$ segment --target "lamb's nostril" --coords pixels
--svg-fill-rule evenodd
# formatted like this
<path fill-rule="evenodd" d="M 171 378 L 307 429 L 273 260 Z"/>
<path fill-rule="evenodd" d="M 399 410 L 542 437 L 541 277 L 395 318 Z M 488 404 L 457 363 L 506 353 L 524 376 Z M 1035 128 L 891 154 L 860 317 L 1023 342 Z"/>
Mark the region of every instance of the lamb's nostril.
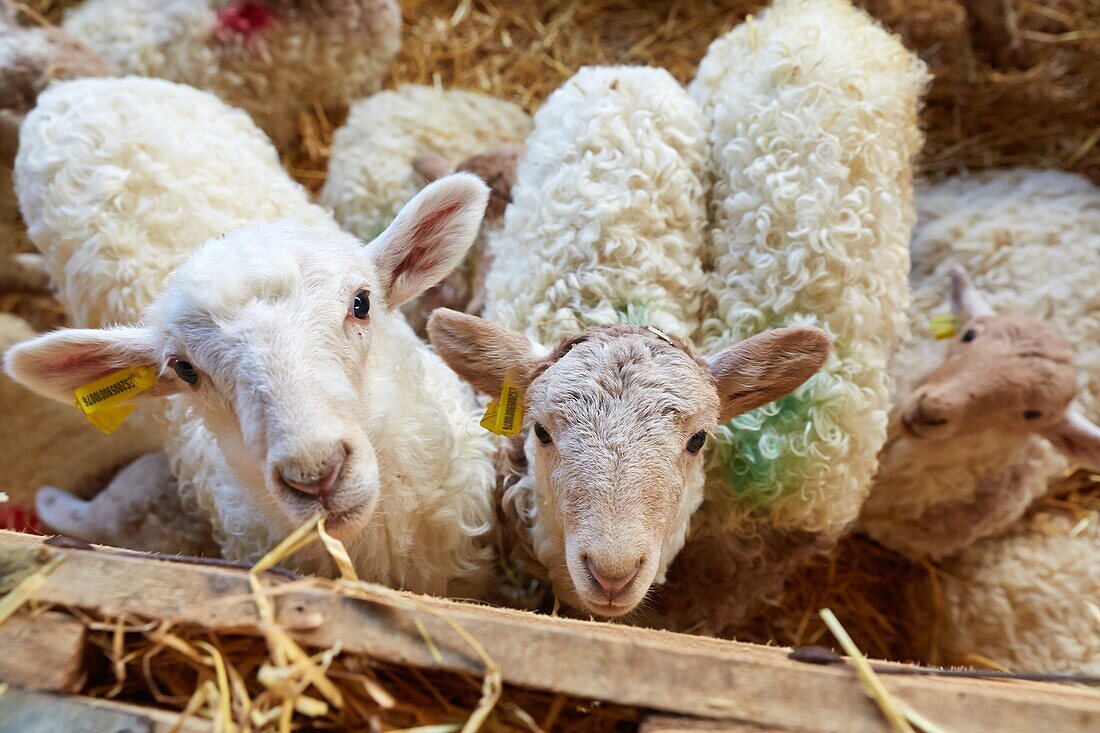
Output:
<path fill-rule="evenodd" d="M 588 572 L 593 581 L 603 592 L 609 602 L 632 582 L 643 564 L 642 560 L 634 564 L 634 568 L 624 573 L 618 573 L 602 572 L 590 557 L 586 557 L 585 561 Z"/>
<path fill-rule="evenodd" d="M 282 483 L 290 489 L 323 500 L 338 482 L 346 457 L 343 447 L 335 451 L 322 469 L 312 474 L 304 473 L 293 464 L 281 466 L 278 470 L 278 476 Z"/>

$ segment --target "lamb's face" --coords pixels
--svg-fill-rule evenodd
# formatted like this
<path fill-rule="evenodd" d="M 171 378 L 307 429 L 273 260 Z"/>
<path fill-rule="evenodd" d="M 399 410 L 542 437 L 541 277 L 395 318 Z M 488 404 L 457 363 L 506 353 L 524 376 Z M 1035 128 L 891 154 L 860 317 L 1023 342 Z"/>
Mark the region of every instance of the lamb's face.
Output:
<path fill-rule="evenodd" d="M 960 434 L 993 431 L 1012 433 L 1040 432 L 1059 419 L 1075 396 L 1077 388 L 1072 348 L 1053 326 L 1037 318 L 1019 313 L 1003 313 L 973 317 L 961 324 L 948 349 L 944 362 L 924 378 L 902 406 L 898 416 L 903 432 L 917 440 L 943 441 Z"/>
<path fill-rule="evenodd" d="M 253 487 L 260 486 L 294 525 L 324 510 L 328 528 L 349 537 L 367 522 L 377 501 L 379 480 L 375 450 L 370 438 L 370 357 L 372 340 L 386 330 L 389 314 L 378 273 L 362 244 L 350 236 L 289 223 L 279 223 L 239 231 L 206 244 L 172 277 L 168 290 L 150 315 L 161 339 L 164 368 L 171 369 L 213 432 L 237 473 Z"/>
<path fill-rule="evenodd" d="M 590 329 L 550 351 L 485 320 L 439 309 L 429 319 L 428 330 L 433 345 L 452 368 L 484 394 L 499 395 L 505 377 L 524 393 L 526 452 L 533 477 L 535 510 L 530 541 L 561 599 L 598 616 L 621 616 L 635 609 L 655 583 L 663 582 L 666 570 L 685 542 L 691 517 L 702 501 L 704 443 L 717 424 L 788 393 L 816 372 L 829 352 L 829 336 L 816 329 L 782 329 L 758 335 L 705 360 L 697 360 L 683 343 L 650 329 L 622 325 Z"/>
<path fill-rule="evenodd" d="M 926 376 L 894 410 L 893 431 L 916 446 L 935 446 L 960 435 L 988 433 L 994 441 L 996 436 L 1017 437 L 1035 433 L 1050 439 L 1057 447 L 1086 465 L 1100 465 L 1100 429 L 1069 409 L 1077 391 L 1077 376 L 1072 347 L 1053 325 L 1025 313 L 995 313 L 974 286 L 961 267 L 952 273 L 952 303 L 959 325 L 942 364 Z"/>
<path fill-rule="evenodd" d="M 707 437 L 717 426 L 720 402 L 715 383 L 706 367 L 677 345 L 633 328 L 623 333 L 613 330 L 591 332 L 555 351 L 527 390 L 526 402 L 530 426 L 525 447 L 535 474 L 537 517 L 534 542 L 559 598 L 600 616 L 620 616 L 638 607 L 655 582 L 663 582 L 670 561 L 684 544 L 691 517 L 702 501 L 704 473 L 703 448 Z"/>

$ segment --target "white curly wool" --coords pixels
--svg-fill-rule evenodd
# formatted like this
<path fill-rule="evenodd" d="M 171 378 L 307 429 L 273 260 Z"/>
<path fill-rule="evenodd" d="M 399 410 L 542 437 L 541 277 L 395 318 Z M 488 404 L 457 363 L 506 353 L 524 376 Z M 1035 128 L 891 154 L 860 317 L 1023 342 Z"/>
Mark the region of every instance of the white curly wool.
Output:
<path fill-rule="evenodd" d="M 969 655 L 978 655 L 1017 671 L 1100 675 L 1100 527 L 1095 520 L 1082 522 L 1070 517 L 1042 513 L 1019 523 L 1008 533 L 976 543 L 944 567 L 941 584 L 943 617 L 939 626 L 939 651 L 945 664 L 972 664 Z M 929 609 L 922 609 L 921 622 L 930 623 Z"/>
<path fill-rule="evenodd" d="M 397 0 L 311 0 L 305 3 L 294 0 L 164 0 L 153 4 L 142 0 L 87 0 L 67 14 L 63 27 L 113 63 L 121 73 L 163 78 L 212 91 L 225 101 L 248 111 L 281 148 L 296 139 L 300 114 L 310 110 L 316 101 L 329 110 L 346 107 L 351 101 L 380 89 L 391 61 L 400 47 L 401 18 Z"/>
<path fill-rule="evenodd" d="M 707 513 L 728 528 L 753 513 L 773 529 L 808 532 L 835 538 L 855 519 L 870 488 L 878 452 L 885 440 L 891 383 L 886 364 L 894 344 L 906 334 L 908 243 L 914 219 L 912 188 L 913 160 L 921 146 L 917 112 L 929 78 L 923 63 L 869 17 L 843 0 L 782 0 L 712 44 L 689 91 L 710 121 L 710 165 L 715 179 L 710 206 L 709 272 L 704 324 L 694 336 L 706 354 L 772 327 L 811 324 L 832 334 L 835 352 L 819 374 L 789 396 L 734 420 L 720 430 L 717 449 L 712 451 Z"/>
<path fill-rule="evenodd" d="M 47 258 L 61 298 L 76 325 L 89 327 L 136 321 L 162 291 L 169 276 L 207 240 L 217 240 L 227 232 L 282 219 L 296 219 L 311 226 L 313 233 L 351 239 L 280 167 L 275 149 L 244 112 L 230 108 L 212 94 L 165 81 L 135 78 L 74 81 L 51 86 L 25 121 L 15 181 L 33 241 Z M 449 580 L 483 566 L 489 551 L 481 541 L 491 517 L 493 438 L 470 424 L 476 408 L 471 391 L 397 318 L 380 332 L 371 350 L 387 371 L 370 406 L 381 422 L 372 437 L 383 470 L 395 472 L 375 522 L 347 543 L 363 577 L 424 591 L 443 592 Z M 272 500 L 260 501 L 242 489 L 209 427 L 195 415 L 184 394 L 169 398 L 166 447 L 185 510 L 199 507 L 210 516 L 214 537 L 226 557 L 256 560 L 294 528 L 272 522 Z M 188 271 L 190 277 L 226 290 L 249 263 L 242 255 L 225 259 L 224 270 Z"/>
<path fill-rule="evenodd" d="M 624 67 L 585 67 L 551 95 L 535 115 L 500 238 L 493 243 L 494 260 L 486 285 L 486 317 L 548 345 L 590 326 L 623 322 L 643 323 L 687 339 L 698 325 L 698 309 L 703 280 L 700 259 L 705 221 L 705 129 L 703 119 L 680 85 L 665 70 Z"/>
<path fill-rule="evenodd" d="M 898 346 L 890 367 L 897 380 L 895 403 L 909 395 L 921 378 L 942 363 L 946 346 L 932 337 L 929 318 L 951 313 L 949 277 L 952 268 L 963 266 L 994 311 L 1025 311 L 1054 325 L 1074 346 L 1080 386 L 1074 406 L 1094 422 L 1100 420 L 1100 291 L 1096 286 L 1100 248 L 1100 189 L 1082 176 L 1063 172 L 1018 168 L 955 177 L 918 188 L 917 207 L 919 218 L 911 245 L 913 306 L 907 311 L 913 338 Z M 957 438 L 941 449 L 928 449 L 883 465 L 867 505 L 864 530 L 874 538 L 910 556 L 946 556 L 984 537 L 997 534 L 1016 521 L 1033 501 L 1047 492 L 1048 482 L 1068 469 L 1068 462 L 1043 437 L 1004 435 L 1000 441 L 981 434 Z M 951 538 L 933 534 L 924 542 L 911 533 L 899 533 L 895 522 L 934 521 L 927 512 L 961 503 L 977 504 L 981 491 L 995 498 L 980 500 L 989 507 L 983 515 L 953 524 L 958 534 Z"/>
<path fill-rule="evenodd" d="M 3 469 L 0 479 L 0 490 L 8 495 L 11 503 L 29 508 L 34 506 L 34 493 L 43 486 L 59 487 L 79 496 L 87 497 L 103 486 L 115 471 L 144 453 L 159 447 L 160 439 L 155 426 L 136 415 L 110 437 L 95 431 L 74 406 L 61 404 L 29 391 L 0 371 L 0 465 Z M 0 313 L 0 357 L 10 347 L 38 335 L 25 321 L 12 314 Z"/>
<path fill-rule="evenodd" d="M 331 209 L 341 226 L 367 242 L 388 226 L 398 211 L 422 186 L 423 182 L 413 170 L 412 161 L 418 155 L 434 153 L 454 162 L 502 145 L 523 143 L 530 129 L 530 118 L 519 106 L 485 95 L 462 90 L 443 90 L 428 86 L 406 84 L 393 91 L 383 91 L 353 105 L 346 122 L 333 136 L 327 179 L 319 201 Z"/>
<path fill-rule="evenodd" d="M 74 326 L 97 327 L 137 321 L 162 288 L 165 279 L 201 242 L 237 228 L 289 217 L 320 226 L 335 226 L 324 209 L 311 203 L 305 190 L 284 174 L 275 148 L 244 112 L 232 109 L 209 93 L 165 81 L 132 77 L 124 79 L 88 79 L 56 84 L 43 93 L 24 124 L 15 168 L 16 190 L 31 241 L 41 251 L 60 300 Z"/>

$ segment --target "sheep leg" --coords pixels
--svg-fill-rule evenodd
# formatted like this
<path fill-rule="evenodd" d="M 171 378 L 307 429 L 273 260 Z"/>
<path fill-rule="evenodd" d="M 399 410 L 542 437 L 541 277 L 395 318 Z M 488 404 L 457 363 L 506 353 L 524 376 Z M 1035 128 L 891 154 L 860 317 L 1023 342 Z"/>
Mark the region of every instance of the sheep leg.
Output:
<path fill-rule="evenodd" d="M 211 531 L 208 520 L 183 506 L 165 454 L 158 452 L 144 455 L 122 470 L 101 493 L 91 500 L 85 501 L 61 489 L 45 486 L 36 495 L 36 509 L 43 523 L 56 530 L 92 542 L 151 552 L 195 554 L 209 554 L 212 547 Z"/>

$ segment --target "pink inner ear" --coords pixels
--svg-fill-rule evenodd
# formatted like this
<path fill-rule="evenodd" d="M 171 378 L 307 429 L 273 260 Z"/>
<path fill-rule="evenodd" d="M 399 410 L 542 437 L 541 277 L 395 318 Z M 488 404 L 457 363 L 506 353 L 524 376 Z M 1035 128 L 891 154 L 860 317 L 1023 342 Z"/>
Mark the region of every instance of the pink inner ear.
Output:
<path fill-rule="evenodd" d="M 55 361 L 48 361 L 42 365 L 42 371 L 45 376 L 52 377 L 59 377 L 77 375 L 85 377 L 90 381 L 105 375 L 119 368 L 105 364 L 101 354 L 95 351 L 90 351 L 67 355 Z"/>
<path fill-rule="evenodd" d="M 409 239 L 413 245 L 394 273 L 394 279 L 405 273 L 429 271 L 441 262 L 439 237 L 445 222 L 453 216 L 464 204 L 455 203 L 437 209 L 419 220 L 409 233 Z"/>

